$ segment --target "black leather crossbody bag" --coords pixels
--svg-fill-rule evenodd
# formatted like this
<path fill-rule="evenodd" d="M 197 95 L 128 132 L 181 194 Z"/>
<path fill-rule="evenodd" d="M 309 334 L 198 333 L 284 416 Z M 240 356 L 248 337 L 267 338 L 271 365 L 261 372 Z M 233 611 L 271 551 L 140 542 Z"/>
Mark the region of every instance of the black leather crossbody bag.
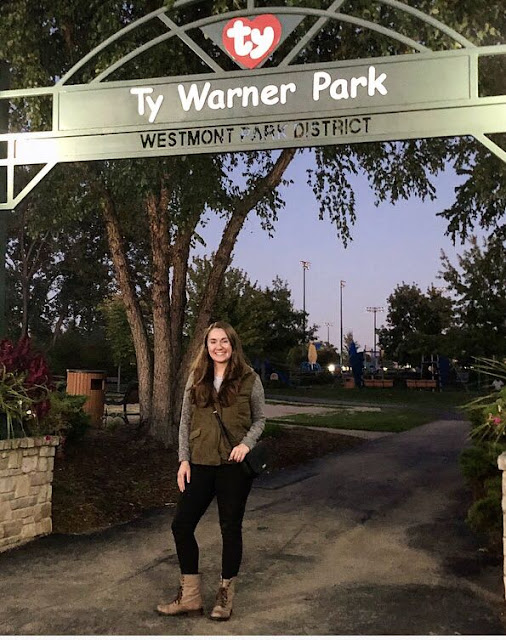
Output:
<path fill-rule="evenodd" d="M 267 446 L 265 442 L 259 441 L 248 453 L 240 464 L 245 474 L 252 478 L 256 478 L 267 469 Z M 226 428 L 216 408 L 213 412 L 217 420 L 223 435 L 231 448 L 235 448 L 230 439 Z"/>

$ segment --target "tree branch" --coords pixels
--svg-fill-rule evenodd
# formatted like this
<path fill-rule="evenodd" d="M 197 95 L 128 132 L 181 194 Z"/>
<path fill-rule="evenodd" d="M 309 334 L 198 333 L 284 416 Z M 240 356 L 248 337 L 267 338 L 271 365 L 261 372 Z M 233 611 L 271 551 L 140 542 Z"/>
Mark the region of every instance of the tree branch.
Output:
<path fill-rule="evenodd" d="M 274 190 L 279 185 L 284 173 L 295 155 L 297 149 L 285 149 L 281 153 L 271 171 L 266 175 L 259 179 L 252 189 L 244 196 L 236 198 L 232 214 L 224 230 L 201 301 L 194 334 L 188 349 L 182 361 L 178 379 L 184 379 L 190 363 L 196 355 L 204 333 L 209 322 L 214 304 L 226 270 L 229 266 L 232 252 L 239 234 L 249 213 L 268 192 Z"/>

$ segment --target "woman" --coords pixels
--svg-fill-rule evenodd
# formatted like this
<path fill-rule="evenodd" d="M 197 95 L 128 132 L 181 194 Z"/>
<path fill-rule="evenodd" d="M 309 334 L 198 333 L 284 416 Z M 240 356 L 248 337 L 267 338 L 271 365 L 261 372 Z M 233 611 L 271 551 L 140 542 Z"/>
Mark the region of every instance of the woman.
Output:
<path fill-rule="evenodd" d="M 228 620 L 232 612 L 235 584 L 242 557 L 242 522 L 252 481 L 244 472 L 239 464 L 255 445 L 264 428 L 264 391 L 259 376 L 246 364 L 238 334 L 227 322 L 215 322 L 208 327 L 199 353 L 194 363 L 185 389 L 179 433 L 179 466 L 177 481 L 181 493 L 172 526 L 181 573 L 180 586 L 176 599 L 171 603 L 158 605 L 157 610 L 162 615 L 203 614 L 199 568 L 199 550 L 194 534 L 196 526 L 216 495 L 223 546 L 221 578 L 211 618 L 215 620 Z M 232 443 L 233 449 L 223 436 L 215 411 L 219 413 Z"/>

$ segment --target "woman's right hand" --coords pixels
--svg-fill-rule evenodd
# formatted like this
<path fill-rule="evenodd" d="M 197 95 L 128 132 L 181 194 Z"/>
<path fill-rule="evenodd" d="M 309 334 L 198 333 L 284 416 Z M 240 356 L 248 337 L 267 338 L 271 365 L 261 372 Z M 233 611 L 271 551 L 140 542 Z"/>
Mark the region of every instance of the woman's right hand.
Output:
<path fill-rule="evenodd" d="M 177 475 L 177 483 L 179 488 L 182 493 L 185 489 L 185 482 L 190 483 L 191 472 L 190 465 L 189 461 L 182 461 L 180 464 Z"/>

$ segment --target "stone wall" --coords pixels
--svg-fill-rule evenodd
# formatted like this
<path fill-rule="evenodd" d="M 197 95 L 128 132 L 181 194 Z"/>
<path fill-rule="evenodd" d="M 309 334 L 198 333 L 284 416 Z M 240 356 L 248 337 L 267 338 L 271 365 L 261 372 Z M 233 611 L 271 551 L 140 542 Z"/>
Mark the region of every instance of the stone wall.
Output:
<path fill-rule="evenodd" d="M 506 451 L 498 457 L 498 466 L 502 473 L 502 500 L 503 522 L 503 554 L 504 558 L 503 567 L 503 576 L 505 591 L 505 598 L 506 596 Z"/>
<path fill-rule="evenodd" d="M 27 542 L 35 537 L 51 533 L 52 529 L 51 511 L 52 485 L 55 451 L 59 441 L 58 436 L 43 436 L 35 438 L 20 438 L 0 441 L 0 552 Z"/>

